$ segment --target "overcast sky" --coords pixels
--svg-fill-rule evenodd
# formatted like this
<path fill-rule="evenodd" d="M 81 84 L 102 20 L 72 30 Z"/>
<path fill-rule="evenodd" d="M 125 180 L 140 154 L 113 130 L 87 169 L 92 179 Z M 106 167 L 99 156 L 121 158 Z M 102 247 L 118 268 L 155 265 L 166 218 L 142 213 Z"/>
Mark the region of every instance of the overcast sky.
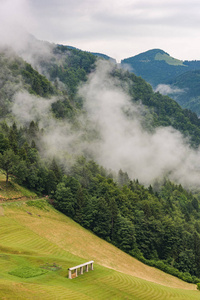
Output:
<path fill-rule="evenodd" d="M 83 50 L 94 52 L 100 52 L 120 60 L 154 48 L 159 48 L 169 53 L 172 56 L 184 60 L 200 59 L 200 0 L 0 0 L 0 31 L 1 37 L 11 34 L 16 35 L 17 24 L 23 27 L 37 38 L 51 42 L 74 46 Z"/>

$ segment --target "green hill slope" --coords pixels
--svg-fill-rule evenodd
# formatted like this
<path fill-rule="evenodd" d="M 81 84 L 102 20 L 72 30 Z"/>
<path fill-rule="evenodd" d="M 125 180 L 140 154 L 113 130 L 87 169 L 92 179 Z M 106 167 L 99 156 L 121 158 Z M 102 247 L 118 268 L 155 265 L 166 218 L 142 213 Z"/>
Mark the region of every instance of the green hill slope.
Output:
<path fill-rule="evenodd" d="M 134 73 L 138 76 L 140 76 L 148 82 L 154 87 L 161 83 L 165 83 L 169 78 L 173 78 L 177 76 L 182 73 L 186 72 L 188 70 L 188 66 L 181 61 L 172 57 L 167 53 L 162 50 L 158 49 L 154 49 L 147 51 L 138 55 L 125 59 L 121 61 L 122 66 L 128 65 Z"/>
<path fill-rule="evenodd" d="M 199 79 L 200 61 L 183 61 L 176 59 L 172 57 L 167 53 L 162 50 L 158 49 L 153 49 L 137 55 L 123 60 L 121 62 L 122 67 L 128 68 L 134 73 L 138 76 L 140 76 L 148 82 L 155 88 L 162 93 L 167 94 L 176 101 L 183 107 L 191 110 L 199 115 L 200 114 L 199 101 L 200 96 L 199 89 Z M 159 87 L 159 85 L 166 84 L 171 86 L 162 87 Z"/>
<path fill-rule="evenodd" d="M 128 65 L 132 72 L 133 72 L 138 76 L 140 76 L 148 82 L 154 87 L 161 83 L 165 83 L 180 75 L 187 71 L 196 70 L 200 69 L 200 61 L 183 61 L 174 58 L 164 51 L 160 49 L 152 49 L 129 58 L 123 59 L 121 62 L 122 67 Z"/>
<path fill-rule="evenodd" d="M 146 266 L 108 243 L 102 240 L 86 230 L 70 219 L 55 210 L 44 200 L 33 200 L 26 202 L 5 203 L 0 205 L 0 299 L 75 299 L 79 298 L 84 299 L 199 299 L 199 293 L 196 289 L 195 285 L 188 284 L 180 280 L 153 268 Z M 95 261 L 94 270 L 72 280 L 67 278 L 68 273 L 67 269 L 78 264 L 92 259 Z M 26 275 L 27 278 L 20 277 Z"/>

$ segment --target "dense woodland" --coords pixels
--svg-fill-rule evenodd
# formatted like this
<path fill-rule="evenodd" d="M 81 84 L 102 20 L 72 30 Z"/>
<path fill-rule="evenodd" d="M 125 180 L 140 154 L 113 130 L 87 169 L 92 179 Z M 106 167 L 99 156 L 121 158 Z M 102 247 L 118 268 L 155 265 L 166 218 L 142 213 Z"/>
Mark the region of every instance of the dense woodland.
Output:
<path fill-rule="evenodd" d="M 1 110 L 0 137 L 0 166 L 7 179 L 8 184 L 11 179 L 41 195 L 48 195 L 56 208 L 99 236 L 142 261 L 179 277 L 189 282 L 200 282 L 200 272 L 200 202 L 199 193 L 195 194 L 185 190 L 182 186 L 171 182 L 166 178 L 160 178 L 147 188 L 138 182 L 137 178 L 130 178 L 126 172 L 119 170 L 117 174 L 104 168 L 91 159 L 79 155 L 67 169 L 57 157 L 47 158 L 41 155 L 39 146 L 40 136 L 44 134 L 46 128 L 40 128 L 39 123 L 34 120 L 23 126 L 17 124 L 11 112 L 12 97 L 18 89 L 26 90 L 30 93 L 42 97 L 58 96 L 58 100 L 51 107 L 54 118 L 67 121 L 77 125 L 76 118 L 82 110 L 83 99 L 77 97 L 76 92 L 79 84 L 87 79 L 87 75 L 95 69 L 95 62 L 98 58 L 91 54 L 82 51 L 61 46 L 54 48 L 53 58 L 48 61 L 41 60 L 43 74 L 49 74 L 48 78 L 38 73 L 32 66 L 16 56 L 1 54 L 2 71 L 1 76 Z M 159 126 L 171 126 L 181 131 L 185 136 L 190 137 L 191 147 L 197 148 L 200 143 L 200 121 L 195 114 L 188 110 L 184 110 L 173 100 L 158 93 L 154 93 L 150 85 L 142 79 L 131 73 L 121 70 L 114 63 L 111 74 L 130 96 L 133 102 L 141 101 L 146 107 L 146 121 L 143 125 L 147 131 L 152 131 Z"/>

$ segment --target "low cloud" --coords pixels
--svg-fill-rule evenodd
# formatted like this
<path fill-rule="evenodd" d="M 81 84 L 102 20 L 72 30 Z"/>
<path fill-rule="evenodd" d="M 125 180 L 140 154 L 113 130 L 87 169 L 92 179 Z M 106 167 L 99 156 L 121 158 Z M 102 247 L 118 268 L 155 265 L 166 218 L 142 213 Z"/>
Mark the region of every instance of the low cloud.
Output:
<path fill-rule="evenodd" d="M 13 48 L 18 49 L 22 48 L 26 40 L 28 33 L 33 31 L 36 25 L 35 19 L 34 19 L 29 5 L 29 1 L 23 0 L 1 0 L 0 3 L 0 46 L 13 46 Z"/>
<path fill-rule="evenodd" d="M 56 98 L 48 99 L 43 98 L 35 96 L 30 94 L 26 91 L 20 91 L 15 94 L 13 98 L 12 113 L 16 118 L 20 124 L 24 125 L 28 125 L 32 120 L 39 122 L 43 124 L 48 117 L 52 118 L 51 113 L 51 105 L 55 100 L 56 102 Z"/>
<path fill-rule="evenodd" d="M 47 42 L 43 42 L 36 39 L 33 35 L 33 33 L 39 25 L 33 12 L 31 4 L 31 1 L 23 0 L 0 0 L 0 49 L 10 51 L 10 48 L 18 55 L 24 59 L 25 61 L 29 63 L 40 72 L 42 72 L 41 67 L 41 61 L 47 60 L 52 57 L 52 52 L 54 45 Z"/>
<path fill-rule="evenodd" d="M 51 103 L 57 99 L 48 100 L 32 96 L 26 93 L 17 93 L 14 98 L 13 109 L 13 114 L 22 122 L 26 123 L 32 120 L 39 120 L 39 126 L 44 128 L 44 133 L 41 139 L 41 151 L 44 156 L 55 156 L 59 157 L 67 168 L 69 167 L 76 155 L 84 154 L 106 168 L 117 172 L 121 169 L 127 172 L 131 179 L 137 179 L 144 184 L 148 185 L 157 179 L 167 175 L 172 180 L 183 185 L 188 188 L 199 187 L 200 177 L 200 150 L 192 150 L 180 132 L 170 127 L 160 127 L 155 129 L 152 134 L 144 129 L 145 117 L 145 108 L 140 104 L 136 104 L 130 98 L 119 86 L 117 81 L 110 76 L 110 72 L 113 66 L 106 62 L 99 62 L 96 71 L 89 75 L 88 81 L 79 89 L 79 94 L 84 100 L 84 107 L 86 114 L 80 116 L 78 120 L 80 127 L 75 130 L 69 122 L 54 119 L 51 114 Z"/>
<path fill-rule="evenodd" d="M 80 145 L 81 137 L 83 133 L 81 130 L 77 131 L 72 129 L 72 125 L 66 121 L 55 119 L 52 112 L 52 103 L 62 99 L 55 96 L 48 99 L 33 95 L 30 94 L 26 91 L 22 91 L 17 93 L 13 96 L 12 103 L 12 109 L 11 107 L 12 114 L 19 125 L 24 126 L 29 126 L 30 122 L 33 121 L 37 122 L 40 129 L 42 129 L 42 134 L 38 136 L 36 142 L 39 149 L 43 157 L 48 158 L 56 157 L 61 160 L 66 169 L 69 169 L 69 167 L 73 162 L 76 156 L 82 154 L 83 147 L 79 147 L 76 145 Z"/>
<path fill-rule="evenodd" d="M 160 84 L 156 87 L 155 92 L 159 92 L 164 95 L 176 94 L 180 94 L 185 92 L 185 90 L 184 89 L 180 89 L 176 87 L 169 85 L 164 84 Z"/>
<path fill-rule="evenodd" d="M 46 0 L 0 0 L 0 43 L 12 44 L 15 48 L 21 48 L 26 41 L 25 32 L 33 34 L 39 39 L 62 44 L 71 45 L 92 52 L 101 52 L 106 54 L 119 60 L 148 50 L 154 48 L 160 48 L 180 59 L 198 59 L 199 42 L 197 38 L 199 30 L 199 2 L 196 0 L 188 2 L 187 0 L 170 0 L 166 2 L 154 0 L 145 1 L 137 0 L 132 1 L 128 0 L 123 1 L 113 0 L 107 1 L 103 0 L 97 1 L 88 0 L 82 1 L 78 0 L 74 1 L 68 0 L 54 0 L 48 1 L 48 6 Z M 33 50 L 30 46 L 29 50 Z"/>
<path fill-rule="evenodd" d="M 188 187 L 199 185 L 200 173 L 198 166 L 200 162 L 200 155 L 199 151 L 191 150 L 187 142 L 183 137 L 180 132 L 170 127 L 163 127 L 157 128 L 153 134 L 148 132 L 143 129 L 143 124 L 144 120 L 142 116 L 144 108 L 140 105 L 134 104 L 128 95 L 118 87 L 116 83 L 109 74 L 109 65 L 101 64 L 91 76 L 85 86 L 80 89 L 81 96 L 85 98 L 85 108 L 88 113 L 88 118 L 95 128 L 98 128 L 100 138 L 90 144 L 90 150 L 97 161 L 106 168 L 117 171 L 121 169 L 127 172 L 131 178 L 137 178 L 142 182 L 146 184 L 152 183 L 154 180 L 163 176 L 169 176 L 171 179 L 181 183 Z M 131 117 L 127 118 L 127 111 Z"/>

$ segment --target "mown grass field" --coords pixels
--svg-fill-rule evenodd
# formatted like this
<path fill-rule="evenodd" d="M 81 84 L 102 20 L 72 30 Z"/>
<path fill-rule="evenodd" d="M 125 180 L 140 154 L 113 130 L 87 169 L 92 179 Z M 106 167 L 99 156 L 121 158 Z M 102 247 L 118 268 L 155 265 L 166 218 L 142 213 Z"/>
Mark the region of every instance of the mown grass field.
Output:
<path fill-rule="evenodd" d="M 157 53 L 155 57 L 155 60 L 164 60 L 167 64 L 176 66 L 183 65 L 183 61 L 176 59 L 166 54 Z"/>
<path fill-rule="evenodd" d="M 133 299 L 137 300 L 147 299 L 151 300 L 174 299 L 179 300 L 200 299 L 200 292 L 196 290 L 196 286 L 182 281 L 153 268 L 144 265 L 128 255 L 122 252 L 110 244 L 100 239 L 74 222 L 74 221 L 53 209 L 45 200 L 35 200 L 23 201 L 16 202 L 4 202 L 0 204 L 0 299 L 88 299 Z M 85 262 L 90 260 L 94 260 L 94 271 L 90 271 L 71 280 L 67 278 L 68 272 L 68 268 Z"/>

